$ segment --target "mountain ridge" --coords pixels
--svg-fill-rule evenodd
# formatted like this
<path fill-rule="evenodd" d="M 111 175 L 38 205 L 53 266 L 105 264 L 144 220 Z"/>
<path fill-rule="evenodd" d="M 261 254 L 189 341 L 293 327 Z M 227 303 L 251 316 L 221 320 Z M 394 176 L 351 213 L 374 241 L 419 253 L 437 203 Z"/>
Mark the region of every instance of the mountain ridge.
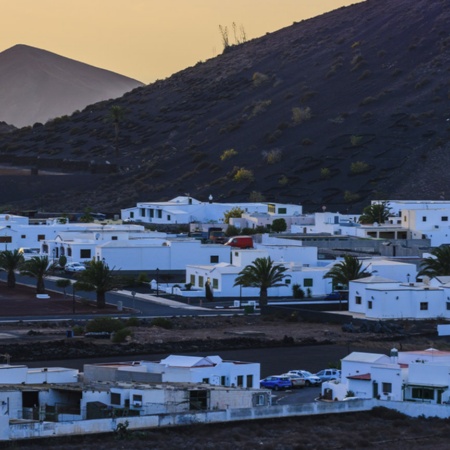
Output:
<path fill-rule="evenodd" d="M 303 204 L 306 212 L 323 209 L 358 212 L 373 199 L 437 199 L 450 197 L 447 168 L 450 163 L 449 141 L 450 131 L 448 99 L 449 94 L 450 40 L 446 25 L 450 22 L 450 5 L 442 0 L 418 0 L 412 5 L 406 0 L 368 0 L 290 26 L 225 50 L 223 54 L 185 69 L 166 79 L 135 89 L 119 98 L 90 105 L 68 117 L 58 118 L 40 126 L 35 126 L 0 135 L 0 163 L 61 168 L 69 166 L 72 173 L 82 166 L 98 182 L 83 191 L 82 186 L 69 184 L 67 176 L 60 192 L 40 191 L 39 197 L 14 198 L 13 204 L 31 208 L 44 205 L 53 210 L 63 210 L 69 197 L 79 210 L 88 206 L 96 210 L 116 211 L 141 201 L 164 200 L 186 193 L 205 201 L 211 193 L 215 201 L 262 200 Z M 119 106 L 123 112 L 116 149 L 114 126 L 105 120 L 113 106 Z M 2 202 L 9 204 L 8 194 Z M 39 175 L 41 186 L 45 179 Z"/>
<path fill-rule="evenodd" d="M 126 92 L 143 85 L 143 83 L 105 69 L 98 68 L 91 65 L 58 55 L 52 52 L 23 44 L 18 44 L 0 53 L 0 97 L 2 101 L 2 109 L 0 113 L 0 120 L 17 127 L 32 125 L 36 122 L 45 122 L 50 119 L 71 113 L 92 103 L 122 96 Z"/>

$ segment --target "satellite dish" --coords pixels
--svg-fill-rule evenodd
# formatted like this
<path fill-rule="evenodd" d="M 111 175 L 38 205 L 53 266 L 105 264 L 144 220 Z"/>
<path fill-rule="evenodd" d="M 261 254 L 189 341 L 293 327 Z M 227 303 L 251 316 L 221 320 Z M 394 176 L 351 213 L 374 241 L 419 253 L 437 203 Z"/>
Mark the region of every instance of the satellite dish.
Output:
<path fill-rule="evenodd" d="M 98 240 L 100 237 L 100 233 L 96 233 L 95 235 L 95 239 Z"/>

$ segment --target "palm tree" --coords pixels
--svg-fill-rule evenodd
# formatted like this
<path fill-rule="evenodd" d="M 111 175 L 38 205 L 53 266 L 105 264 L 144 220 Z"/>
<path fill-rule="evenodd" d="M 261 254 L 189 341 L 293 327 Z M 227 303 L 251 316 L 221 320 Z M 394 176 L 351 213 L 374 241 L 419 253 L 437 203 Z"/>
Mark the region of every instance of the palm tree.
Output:
<path fill-rule="evenodd" d="M 118 105 L 114 105 L 110 108 L 109 113 L 109 120 L 114 123 L 115 135 L 115 147 L 116 157 L 119 153 L 118 141 L 119 139 L 119 126 L 124 116 L 124 111 L 122 107 Z"/>
<path fill-rule="evenodd" d="M 77 291 L 96 291 L 97 308 L 104 308 L 106 303 L 106 293 L 118 287 L 122 284 L 118 278 L 105 262 L 93 260 L 89 262 L 85 270 L 79 273 L 78 280 L 74 286 Z"/>
<path fill-rule="evenodd" d="M 423 259 L 421 266 L 421 270 L 419 271 L 418 276 L 428 276 L 431 278 L 438 276 L 450 275 L 450 245 L 443 245 L 437 248 L 436 248 L 431 251 L 431 256 Z"/>
<path fill-rule="evenodd" d="M 53 272 L 55 265 L 53 262 L 49 261 L 48 256 L 35 256 L 30 259 L 25 261 L 20 269 L 20 273 L 23 275 L 32 277 L 37 279 L 36 290 L 36 294 L 45 294 L 45 286 L 44 282 L 45 278 Z"/>
<path fill-rule="evenodd" d="M 356 279 L 364 278 L 371 275 L 364 269 L 362 269 L 362 262 L 355 257 L 350 255 L 345 255 L 344 260 L 339 262 L 332 267 L 322 278 L 331 278 L 334 286 L 339 285 L 343 285 L 344 287 L 348 287 L 350 281 Z"/>
<path fill-rule="evenodd" d="M 238 275 L 235 280 L 234 286 L 239 285 L 245 287 L 258 287 L 260 290 L 260 299 L 259 301 L 261 309 L 265 308 L 267 305 L 268 288 L 280 285 L 286 276 L 284 274 L 288 269 L 281 265 L 274 264 L 270 257 L 267 258 L 257 258 L 252 264 L 245 267 Z"/>
<path fill-rule="evenodd" d="M 0 268 L 4 269 L 7 273 L 7 286 L 10 288 L 14 288 L 16 283 L 15 271 L 18 270 L 23 263 L 24 259 L 22 252 L 17 249 L 13 251 L 7 250 L 0 252 Z"/>
<path fill-rule="evenodd" d="M 388 219 L 390 215 L 390 208 L 387 201 L 382 202 L 377 204 L 372 204 L 364 208 L 362 214 L 359 219 L 359 222 L 363 224 L 372 224 L 376 222 L 380 224 L 385 223 Z"/>

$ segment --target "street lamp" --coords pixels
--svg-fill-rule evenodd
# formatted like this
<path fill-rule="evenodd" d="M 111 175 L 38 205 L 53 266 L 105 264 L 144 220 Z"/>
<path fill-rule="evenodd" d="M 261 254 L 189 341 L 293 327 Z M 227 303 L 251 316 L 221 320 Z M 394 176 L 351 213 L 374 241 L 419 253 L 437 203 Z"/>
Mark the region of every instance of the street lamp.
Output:
<path fill-rule="evenodd" d="M 157 268 L 156 271 L 156 275 L 157 293 L 156 295 L 159 296 L 159 268 Z"/>

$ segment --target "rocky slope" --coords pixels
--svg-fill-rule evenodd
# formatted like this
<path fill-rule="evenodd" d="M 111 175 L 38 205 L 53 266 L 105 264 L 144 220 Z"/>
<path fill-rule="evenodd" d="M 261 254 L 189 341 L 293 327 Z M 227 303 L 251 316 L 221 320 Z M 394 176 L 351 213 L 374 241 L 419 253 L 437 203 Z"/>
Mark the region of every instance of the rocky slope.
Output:
<path fill-rule="evenodd" d="M 1 209 L 45 208 L 49 210 L 66 210 L 69 198 L 72 210 L 88 207 L 105 212 L 116 212 L 139 201 L 162 200 L 186 193 L 205 201 L 211 193 L 216 201 L 245 201 L 249 198 L 303 204 L 306 212 L 320 210 L 324 205 L 330 210 L 358 212 L 373 198 L 445 199 L 450 195 L 446 170 L 450 160 L 449 144 L 450 126 L 448 68 L 450 64 L 449 1 L 440 0 L 368 0 L 291 26 L 240 45 L 229 47 L 222 55 L 184 70 L 168 78 L 130 92 L 119 99 L 94 104 L 72 115 L 0 135 L 0 163 L 62 169 L 72 174 L 54 181 L 50 176 L 3 178 Z M 114 125 L 106 120 L 113 105 L 122 108 L 117 153 Z M 86 185 L 76 181 L 81 172 L 86 178 Z"/>

